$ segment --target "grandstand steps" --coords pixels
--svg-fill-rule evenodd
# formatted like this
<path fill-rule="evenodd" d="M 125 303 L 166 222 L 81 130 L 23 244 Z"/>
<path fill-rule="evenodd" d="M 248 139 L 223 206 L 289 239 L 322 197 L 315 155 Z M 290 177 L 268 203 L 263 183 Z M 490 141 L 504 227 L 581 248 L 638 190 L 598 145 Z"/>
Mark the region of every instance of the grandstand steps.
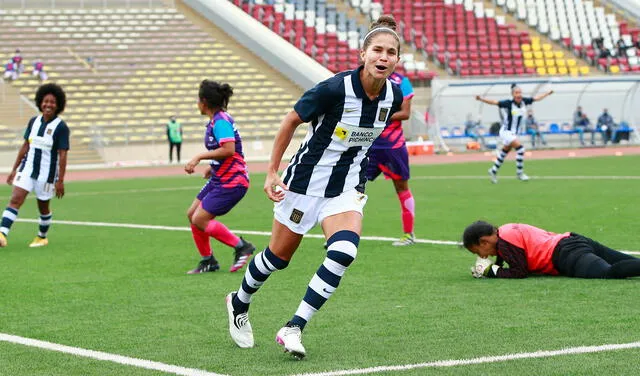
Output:
<path fill-rule="evenodd" d="M 96 164 L 100 164 L 104 162 L 102 158 L 98 152 L 88 144 L 77 141 L 73 136 L 73 129 L 70 125 L 72 136 L 70 142 L 71 142 L 70 149 L 68 156 L 68 165 Z"/>
<path fill-rule="evenodd" d="M 496 6 L 493 0 L 483 0 L 485 7 L 495 9 L 496 16 L 504 16 L 506 24 L 512 24 L 516 26 L 516 30 L 521 31 L 527 31 L 531 37 L 539 37 L 542 44 L 545 43 L 552 45 L 554 50 L 565 52 L 565 56 L 570 56 L 575 59 L 578 67 L 585 67 L 589 68 L 589 74 L 594 75 L 603 74 L 594 67 L 588 64 L 583 58 L 574 55 L 565 49 L 565 47 L 560 43 L 552 40 L 545 35 L 540 33 L 534 28 L 530 27 L 524 22 L 518 19 L 500 7 Z"/>
<path fill-rule="evenodd" d="M 223 43 L 228 50 L 232 50 L 235 56 L 239 57 L 241 61 L 248 62 L 251 67 L 256 67 L 260 73 L 266 76 L 279 87 L 285 89 L 285 92 L 290 93 L 292 97 L 296 98 L 302 95 L 303 90 L 287 77 L 282 74 L 258 57 L 249 50 L 219 28 L 214 25 L 201 15 L 196 12 L 180 0 L 175 0 L 175 8 L 195 25 L 199 26 L 203 30 L 218 42 Z M 232 103 L 236 98 L 231 99 Z M 213 80 L 217 77 L 211 77 Z"/>
<path fill-rule="evenodd" d="M 357 24 L 361 26 L 365 26 L 368 28 L 371 22 L 368 17 L 363 14 L 349 4 L 349 0 L 327 0 L 328 3 L 335 4 L 338 11 L 346 13 L 349 18 L 356 20 Z M 445 70 L 440 68 L 431 61 L 425 58 L 425 56 L 423 52 L 416 49 L 411 45 L 407 43 L 402 43 L 401 50 L 402 53 L 411 52 L 414 56 L 414 60 L 419 61 L 425 61 L 428 71 L 436 72 L 439 77 L 444 77 L 448 76 Z"/>
<path fill-rule="evenodd" d="M 34 106 L 33 108 L 22 100 L 18 89 L 9 84 L 0 82 L 0 124 L 1 124 L 19 129 L 25 127 L 29 119 L 37 113 Z"/>

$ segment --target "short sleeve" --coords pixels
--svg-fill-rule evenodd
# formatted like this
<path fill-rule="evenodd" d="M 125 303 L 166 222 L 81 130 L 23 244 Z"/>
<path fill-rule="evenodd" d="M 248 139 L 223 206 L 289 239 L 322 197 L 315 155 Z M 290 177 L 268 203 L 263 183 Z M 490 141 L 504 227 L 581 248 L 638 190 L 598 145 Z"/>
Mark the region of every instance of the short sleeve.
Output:
<path fill-rule="evenodd" d="M 525 105 L 531 105 L 534 101 L 535 100 L 531 97 L 523 97 L 522 99 Z"/>
<path fill-rule="evenodd" d="M 511 106 L 511 100 L 502 100 L 498 102 L 498 107 L 503 108 L 507 108 L 508 110 Z"/>
<path fill-rule="evenodd" d="M 227 142 L 234 141 L 235 143 L 235 135 L 234 131 L 233 126 L 229 121 L 223 119 L 219 119 L 215 121 L 213 129 L 213 134 L 217 141 L 221 145 Z"/>
<path fill-rule="evenodd" d="M 61 122 L 56 128 L 53 138 L 54 138 L 54 144 L 56 150 L 69 150 L 69 140 L 70 132 L 68 127 L 65 122 Z"/>
<path fill-rule="evenodd" d="M 296 111 L 303 122 L 308 122 L 325 113 L 329 105 L 333 103 L 334 93 L 329 86 L 329 82 L 327 80 L 317 84 L 316 86 L 304 93 L 294 106 L 294 110 Z"/>
<path fill-rule="evenodd" d="M 407 77 L 403 77 L 403 78 L 400 85 L 404 99 L 411 99 L 414 95 L 414 90 L 410 81 Z"/>
<path fill-rule="evenodd" d="M 36 118 L 37 117 L 32 117 L 28 123 L 27 127 L 25 130 L 24 137 L 23 135 L 24 140 L 28 140 L 33 124 Z"/>

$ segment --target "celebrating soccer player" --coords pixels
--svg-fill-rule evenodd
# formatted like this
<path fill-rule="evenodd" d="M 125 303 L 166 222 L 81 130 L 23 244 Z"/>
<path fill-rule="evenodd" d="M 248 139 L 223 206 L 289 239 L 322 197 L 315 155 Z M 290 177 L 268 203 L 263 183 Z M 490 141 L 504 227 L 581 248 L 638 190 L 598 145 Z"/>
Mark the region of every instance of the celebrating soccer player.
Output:
<path fill-rule="evenodd" d="M 286 268 L 305 234 L 319 223 L 327 240 L 327 252 L 325 260 L 311 279 L 304 297 L 293 317 L 276 333 L 276 341 L 295 357 L 302 358 L 306 353 L 300 335 L 308 322 L 336 290 L 346 270 L 356 257 L 362 225 L 363 208 L 367 200 L 364 190 L 367 161 L 366 154 L 373 142 L 383 131 L 393 116 L 401 107 L 403 95 L 399 87 L 387 80 L 394 70 L 400 54 L 400 42 L 395 30 L 396 24 L 392 16 L 381 16 L 372 26 L 364 40 L 360 55 L 364 64 L 355 70 L 342 72 L 318 84 L 303 95 L 282 122 L 274 143 L 264 189 L 268 197 L 275 202 L 275 217 L 269 246 L 251 260 L 240 288 L 226 297 L 231 338 L 241 347 L 254 347 L 254 338 L 247 314 L 252 297 L 272 273 Z M 303 122 L 310 122 L 308 132 L 300 148 L 287 167 L 282 180 L 277 172 L 284 152 L 291 140 L 295 130 Z"/>
<path fill-rule="evenodd" d="M 2 220 L 0 224 L 0 247 L 7 246 L 7 238 L 13 222 L 17 219 L 19 210 L 30 192 L 35 191 L 40 216 L 39 223 L 39 232 L 29 246 L 34 247 L 46 246 L 48 242 L 47 236 L 52 219 L 52 214 L 50 210 L 50 201 L 55 193 L 56 197 L 60 198 L 64 197 L 64 179 L 67 162 L 67 155 L 69 148 L 69 128 L 59 116 L 64 110 L 66 102 L 66 95 L 62 88 L 56 84 L 50 83 L 41 86 L 36 93 L 35 102 L 42 115 L 31 118 L 24 134 L 24 142 L 19 151 L 12 169 L 7 178 L 7 184 L 13 184 L 12 194 L 8 205 L 3 213 Z"/>
<path fill-rule="evenodd" d="M 229 212 L 246 194 L 249 184 L 249 178 L 242 148 L 242 141 L 233 119 L 225 110 L 234 91 L 229 85 L 205 79 L 200 85 L 198 106 L 202 115 L 207 115 L 210 119 L 206 127 L 204 140 L 207 151 L 197 154 L 185 166 L 185 171 L 190 174 L 195 172 L 195 168 L 201 160 L 211 160 L 209 168 L 203 176 L 208 179 L 188 210 L 187 215 L 190 222 L 194 241 L 202 258 L 197 267 L 187 274 L 198 274 L 206 272 L 213 272 L 219 269 L 219 264 L 212 252 L 209 238 L 212 237 L 235 250 L 234 264 L 230 267 L 230 272 L 235 272 L 244 266 L 255 249 L 251 243 L 235 235 L 223 224 L 215 219 Z"/>
<path fill-rule="evenodd" d="M 476 221 L 465 229 L 463 235 L 463 246 L 479 257 L 472 271 L 473 277 L 524 278 L 531 274 L 561 275 L 569 277 L 614 279 L 640 276 L 640 259 L 612 249 L 584 236 L 570 232 L 558 234 L 525 224 L 517 223 L 506 224 L 498 228 L 484 221 Z M 488 256 L 498 256 L 494 264 Z M 505 261 L 509 267 L 504 266 Z"/>
<path fill-rule="evenodd" d="M 526 116 L 526 107 L 536 101 L 540 101 L 554 92 L 552 90 L 534 97 L 523 97 L 521 88 L 515 84 L 512 84 L 511 89 L 512 95 L 512 99 L 497 101 L 476 96 L 476 99 L 490 105 L 495 105 L 499 107 L 502 124 L 499 133 L 503 146 L 494 164 L 488 171 L 491 179 L 492 183 L 497 183 L 497 174 L 507 155 L 513 147 L 516 151 L 516 166 L 518 179 L 522 181 L 528 181 L 529 177 L 524 172 L 524 161 L 525 149 L 516 136 L 520 133 L 520 126 L 524 124 Z"/>

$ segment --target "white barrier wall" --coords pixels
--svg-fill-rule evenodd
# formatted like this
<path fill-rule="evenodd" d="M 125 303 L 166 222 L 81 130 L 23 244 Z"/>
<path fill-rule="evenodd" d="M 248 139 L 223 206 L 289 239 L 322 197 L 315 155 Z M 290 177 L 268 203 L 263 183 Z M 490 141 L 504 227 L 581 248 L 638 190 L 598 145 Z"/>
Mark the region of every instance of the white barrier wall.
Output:
<path fill-rule="evenodd" d="M 522 88 L 524 96 L 535 96 L 548 90 L 554 90 L 554 94 L 532 105 L 535 117 L 540 122 L 561 124 L 566 123 L 572 124 L 572 117 L 577 105 L 581 105 L 593 124 L 606 107 L 617 123 L 625 121 L 634 126 L 640 125 L 640 76 L 574 78 L 532 79 L 452 80 L 441 80 L 435 79 L 432 83 L 432 100 L 430 111 L 439 127 L 463 126 L 468 114 L 472 114 L 474 120 L 481 118 L 482 124 L 487 126 L 499 120 L 498 108 L 475 100 L 476 95 L 498 100 L 511 98 L 511 84 L 516 83 Z"/>

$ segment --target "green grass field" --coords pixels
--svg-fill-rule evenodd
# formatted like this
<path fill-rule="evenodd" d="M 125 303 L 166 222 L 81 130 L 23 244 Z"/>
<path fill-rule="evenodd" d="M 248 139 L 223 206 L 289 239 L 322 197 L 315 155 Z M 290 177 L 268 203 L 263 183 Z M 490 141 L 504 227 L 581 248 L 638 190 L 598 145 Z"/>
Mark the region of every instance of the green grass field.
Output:
<path fill-rule="evenodd" d="M 204 181 L 185 177 L 66 183 L 67 197 L 53 202 L 54 221 L 48 248 L 30 249 L 27 245 L 37 232 L 37 223 L 15 222 L 7 248 L 0 249 L 0 333 L 230 375 L 284 375 L 410 364 L 640 341 L 640 279 L 614 281 L 569 279 L 561 277 L 534 277 L 522 280 L 474 280 L 468 272 L 474 256 L 456 246 L 423 244 L 398 249 L 383 241 L 361 240 L 357 261 L 348 270 L 339 289 L 307 327 L 303 338 L 309 356 L 303 361 L 291 360 L 274 341 L 275 333 L 295 311 L 312 275 L 325 257 L 321 238 L 305 239 L 288 269 L 274 274 L 255 297 L 250 313 L 257 347 L 246 350 L 237 348 L 229 338 L 224 296 L 239 285 L 243 273 L 227 273 L 233 250 L 214 242 L 214 251 L 222 264 L 221 272 L 192 276 L 184 274 L 200 259 L 187 229 L 185 211 Z M 499 185 L 491 185 L 486 175 L 487 163 L 412 167 L 411 188 L 417 201 L 416 235 L 421 239 L 458 241 L 465 226 L 478 218 L 494 223 L 525 222 L 556 232 L 577 231 L 618 249 L 640 251 L 638 231 L 640 200 L 640 157 L 608 157 L 604 158 L 537 161 L 526 162 L 531 181 L 524 183 L 514 179 L 515 169 L 512 160 L 502 168 Z M 381 372 L 377 375 L 456 375 L 501 374 L 570 375 L 638 375 L 640 348 L 595 353 L 503 361 L 494 363 Z M 0 375 L 160 375 L 165 373 L 0 341 Z M 401 233 L 399 206 L 391 182 L 381 180 L 369 184 L 363 236 L 399 237 Z M 253 174 L 251 191 L 234 211 L 220 219 L 232 229 L 246 231 L 271 231 L 272 206 L 262 192 L 263 174 Z M 58 224 L 54 220 L 170 226 L 181 226 L 185 231 Z M 35 200 L 29 199 L 19 214 L 21 219 L 37 219 Z M 243 235 L 261 248 L 268 244 L 266 235 Z M 2 206 L 7 203 L 11 187 L 0 187 Z"/>

